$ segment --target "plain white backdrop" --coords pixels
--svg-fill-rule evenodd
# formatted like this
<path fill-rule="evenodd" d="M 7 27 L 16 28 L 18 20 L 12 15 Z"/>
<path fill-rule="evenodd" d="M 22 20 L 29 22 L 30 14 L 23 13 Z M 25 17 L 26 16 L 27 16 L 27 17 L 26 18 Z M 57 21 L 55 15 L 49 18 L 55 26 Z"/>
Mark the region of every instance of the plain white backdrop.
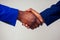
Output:
<path fill-rule="evenodd" d="M 28 29 L 24 26 L 22 26 L 22 23 L 18 21 L 16 22 L 16 26 L 15 27 L 0 21 L 0 40 L 60 40 L 60 19 L 56 21 L 55 22 L 48 26 L 45 25 L 47 24 L 44 24 L 38 28 L 34 30 Z M 21 10 L 25 10 L 29 8 L 33 8 L 34 9 L 40 13 L 41 12 L 47 8 L 48 8 L 53 4 L 57 3 L 59 1 L 57 0 L 0 0 L 0 4 L 1 4 L 14 8 Z"/>

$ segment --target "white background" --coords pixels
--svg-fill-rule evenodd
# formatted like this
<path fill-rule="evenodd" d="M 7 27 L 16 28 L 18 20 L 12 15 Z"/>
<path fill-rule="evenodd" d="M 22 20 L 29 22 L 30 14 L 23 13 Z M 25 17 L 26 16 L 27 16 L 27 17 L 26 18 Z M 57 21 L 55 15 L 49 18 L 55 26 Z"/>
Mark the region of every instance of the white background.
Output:
<path fill-rule="evenodd" d="M 60 40 L 60 19 L 56 21 L 55 22 L 48 26 L 45 25 L 47 24 L 44 24 L 38 28 L 34 30 L 28 29 L 24 26 L 22 26 L 21 22 L 17 21 L 16 24 L 16 26 L 15 27 L 10 25 L 3 22 L 0 22 L 0 40 Z M 0 3 L 10 7 L 15 8 L 21 10 L 25 10 L 29 8 L 33 8 L 34 9 L 40 13 L 41 12 L 52 5 L 53 4 L 57 3 L 59 1 L 57 0 L 0 0 Z"/>

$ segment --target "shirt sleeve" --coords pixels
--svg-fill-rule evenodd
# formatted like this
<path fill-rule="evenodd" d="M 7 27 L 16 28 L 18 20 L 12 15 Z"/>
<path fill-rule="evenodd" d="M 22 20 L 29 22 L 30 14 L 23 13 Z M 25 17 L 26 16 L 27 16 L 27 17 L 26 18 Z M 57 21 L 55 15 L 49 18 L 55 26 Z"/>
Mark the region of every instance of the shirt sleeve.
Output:
<path fill-rule="evenodd" d="M 18 9 L 11 8 L 7 6 L 0 4 L 0 21 L 2 21 L 11 25 L 15 26 L 18 14 Z"/>
<path fill-rule="evenodd" d="M 41 13 L 40 15 L 43 17 L 44 21 L 48 27 L 48 25 L 49 25 L 58 19 L 60 19 L 60 1 L 58 2 L 50 7 L 51 8 L 48 8 L 42 12 Z"/>

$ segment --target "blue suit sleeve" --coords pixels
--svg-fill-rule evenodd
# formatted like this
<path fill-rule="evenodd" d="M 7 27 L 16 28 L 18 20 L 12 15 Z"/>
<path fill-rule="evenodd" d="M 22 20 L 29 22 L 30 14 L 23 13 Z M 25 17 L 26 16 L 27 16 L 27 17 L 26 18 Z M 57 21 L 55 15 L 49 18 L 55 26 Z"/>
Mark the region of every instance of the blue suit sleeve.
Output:
<path fill-rule="evenodd" d="M 15 26 L 18 14 L 18 10 L 13 8 L 8 7 L 1 4 L 0 5 L 0 21 L 2 21 L 11 25 Z"/>
<path fill-rule="evenodd" d="M 48 26 L 49 25 L 58 19 L 60 19 L 60 1 L 58 2 L 50 7 L 50 8 L 47 9 L 42 12 L 41 13 L 42 18 L 43 16 L 44 21 L 47 25 Z"/>

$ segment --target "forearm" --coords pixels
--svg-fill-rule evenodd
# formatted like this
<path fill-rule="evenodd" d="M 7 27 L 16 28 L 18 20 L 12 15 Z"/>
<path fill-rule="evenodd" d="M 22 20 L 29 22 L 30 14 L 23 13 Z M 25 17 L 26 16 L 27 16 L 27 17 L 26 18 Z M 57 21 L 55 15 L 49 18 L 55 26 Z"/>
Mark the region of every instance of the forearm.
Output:
<path fill-rule="evenodd" d="M 18 15 L 18 12 L 19 10 L 12 8 L 5 6 L 0 4 L 0 21 L 2 21 L 12 25 L 15 26 Z"/>
<path fill-rule="evenodd" d="M 60 0 L 58 3 L 53 5 L 49 8 L 45 10 L 43 12 L 42 11 L 40 15 L 41 15 L 44 20 L 44 22 L 48 25 L 49 25 L 53 22 L 60 18 Z"/>

